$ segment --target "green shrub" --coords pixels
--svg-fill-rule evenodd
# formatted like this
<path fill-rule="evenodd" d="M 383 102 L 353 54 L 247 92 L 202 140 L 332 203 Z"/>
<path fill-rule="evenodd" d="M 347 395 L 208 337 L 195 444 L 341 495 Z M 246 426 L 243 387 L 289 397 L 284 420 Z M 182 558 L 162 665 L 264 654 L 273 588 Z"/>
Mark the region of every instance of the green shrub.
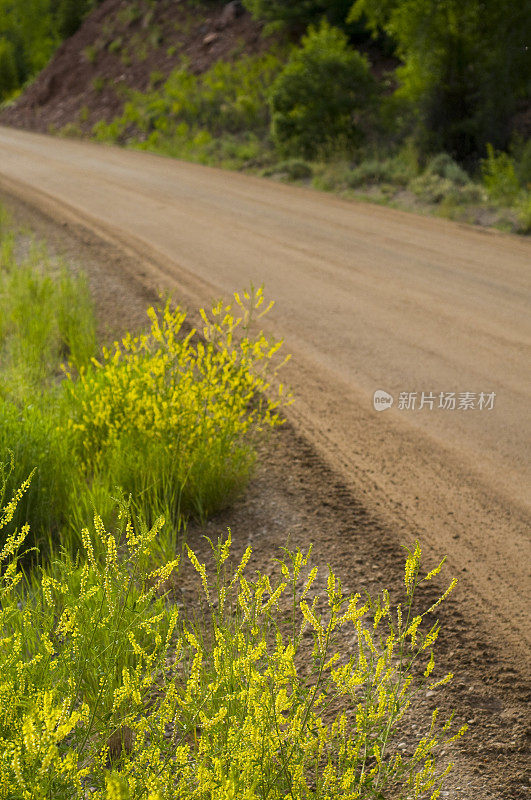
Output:
<path fill-rule="evenodd" d="M 57 26 L 59 34 L 63 38 L 67 38 L 73 35 L 80 26 L 85 16 L 90 9 L 92 4 L 91 0 L 59 0 L 57 7 Z"/>
<path fill-rule="evenodd" d="M 123 37 L 118 37 L 109 44 L 108 49 L 109 53 L 118 53 L 122 50 L 123 44 Z"/>
<path fill-rule="evenodd" d="M 411 103 L 410 126 L 416 127 L 417 137 L 427 152 L 442 150 L 451 153 L 462 163 L 474 163 L 489 140 L 497 147 L 506 147 L 510 133 L 510 123 L 519 105 L 529 94 L 529 70 L 527 44 L 529 37 L 529 15 L 524 4 L 508 0 L 468 0 L 464 3 L 444 2 L 437 0 L 404 0 L 389 2 L 370 0 L 355 0 L 349 19 L 366 21 L 373 32 L 385 32 L 390 38 L 401 64 L 396 73 L 399 94 Z"/>
<path fill-rule="evenodd" d="M 517 197 L 520 192 L 520 185 L 516 173 L 514 161 L 507 152 L 496 152 L 491 144 L 487 144 L 487 158 L 483 160 L 481 165 L 483 181 L 491 198 L 506 204 L 511 204 Z"/>
<path fill-rule="evenodd" d="M 14 92 L 18 85 L 18 74 L 15 56 L 15 52 L 13 43 L 4 38 L 0 38 L 0 102 Z"/>
<path fill-rule="evenodd" d="M 266 21 L 272 25 L 285 26 L 300 32 L 306 29 L 309 24 L 317 22 L 324 14 L 332 24 L 341 26 L 345 21 L 352 4 L 352 0 L 298 0 L 298 2 L 286 2 L 286 0 L 243 0 L 244 6 L 258 19 Z"/>
<path fill-rule="evenodd" d="M 531 234 L 531 194 L 527 192 L 516 205 L 518 219 L 517 226 L 517 232 L 524 234 Z"/>
<path fill-rule="evenodd" d="M 355 119 L 355 114 L 370 107 L 374 92 L 374 83 L 367 60 L 357 52 L 349 49 L 346 36 L 323 21 L 319 28 L 310 28 L 307 35 L 303 37 L 300 48 L 294 50 L 286 66 L 270 88 L 270 99 L 272 118 L 272 137 L 279 151 L 285 154 L 310 158 L 324 149 L 335 149 L 340 141 L 349 148 L 362 141 L 362 129 Z"/>
<path fill-rule="evenodd" d="M 178 308 L 148 309 L 152 329 L 149 334 L 134 338 L 129 334 L 110 350 L 104 348 L 101 359 L 82 371 L 78 378 L 68 374 L 67 393 L 69 425 L 77 455 L 89 476 L 107 476 L 127 491 L 139 493 L 143 514 L 151 520 L 160 513 L 161 508 L 170 509 L 172 519 L 179 523 L 182 515 L 193 514 L 202 519 L 227 504 L 247 481 L 254 459 L 253 434 L 262 428 L 279 424 L 278 408 L 284 400 L 280 386 L 278 399 L 266 398 L 270 378 L 275 378 L 274 359 L 281 345 L 267 340 L 261 333 L 236 339 L 235 329 L 245 329 L 263 304 L 263 293 L 259 290 L 254 296 L 246 293 L 244 302 L 235 294 L 235 306 L 218 304 L 209 316 L 202 310 L 206 343 L 181 334 L 186 315 Z"/>
<path fill-rule="evenodd" d="M 347 183 L 350 187 L 355 188 L 366 184 L 377 183 L 388 183 L 400 186 L 406 186 L 412 177 L 412 167 L 399 158 L 380 161 L 374 160 L 368 160 L 363 162 L 357 167 L 351 170 L 347 177 Z"/>
<path fill-rule="evenodd" d="M 34 472 L 31 484 L 22 497 L 12 521 L 0 535 L 0 550 L 5 542 L 5 538 L 28 522 L 31 526 L 27 544 L 49 551 L 51 543 L 58 544 L 60 534 L 68 519 L 71 508 L 71 496 L 80 477 L 77 467 L 69 452 L 68 440 L 60 429 L 58 415 L 36 403 L 30 403 L 21 409 L 9 401 L 0 398 L 0 464 L 11 465 L 3 468 L 0 478 L 0 483 L 5 483 L 7 494 L 14 494 L 23 481 Z"/>
<path fill-rule="evenodd" d="M 311 178 L 313 174 L 312 166 L 306 162 L 300 159 L 290 159 L 275 164 L 264 170 L 262 174 L 266 177 L 274 175 L 284 175 L 291 180 L 303 180 Z"/>
<path fill-rule="evenodd" d="M 0 798 L 85 799 L 88 786 L 95 800 L 122 798 L 130 800 L 202 800 L 206 797 L 282 800 L 287 797 L 315 800 L 341 796 L 418 798 L 438 796 L 451 766 L 440 762 L 441 751 L 467 729 L 452 732 L 452 717 L 443 723 L 437 709 L 428 714 L 413 746 L 404 751 L 397 747 L 411 700 L 450 682 L 452 675 L 437 675 L 434 653 L 440 626 L 433 613 L 455 584 L 424 612 L 416 609 L 415 589 L 438 573 L 442 564 L 422 577 L 418 543 L 405 562 L 405 602 L 392 609 L 387 591 L 376 597 L 343 594 L 340 579 L 329 569 L 326 591 L 320 596 L 313 588 L 319 572 L 309 564 L 310 553 L 283 551 L 278 578 L 247 570 L 252 551 L 249 547 L 237 567 L 229 568 L 231 537 L 214 545 L 214 569 L 210 573 L 190 549 L 188 555 L 199 576 L 204 615 L 182 612 L 161 596 L 178 564 L 175 560 L 152 570 L 155 543 L 163 523 L 136 531 L 126 506 L 119 507 L 115 532 L 107 532 L 98 516 L 82 534 L 83 549 L 75 561 L 59 553 L 50 566 L 23 579 L 16 560 L 28 529 L 8 539 L 0 554 L 0 635 L 2 775 Z M 2 509 L 0 531 L 8 520 L 27 485 Z M 341 650 L 345 630 L 352 642 L 349 655 Z"/>
<path fill-rule="evenodd" d="M 263 141 L 267 138 L 270 119 L 267 97 L 268 88 L 282 67 L 281 50 L 261 55 L 244 57 L 234 62 L 218 61 L 202 75 L 194 75 L 185 64 L 173 71 L 163 84 L 146 93 L 129 91 L 123 114 L 109 123 L 98 122 L 91 132 L 98 141 L 125 141 L 140 148 L 205 163 L 239 167 L 250 161 L 259 160 L 268 145 L 259 143 L 258 136 Z"/>
<path fill-rule="evenodd" d="M 515 166 L 516 175 L 521 186 L 528 191 L 531 190 L 531 137 L 527 141 L 515 144 L 512 149 L 512 153 Z"/>
<path fill-rule="evenodd" d="M 438 204 L 445 200 L 456 204 L 477 203 L 485 201 L 484 191 L 481 186 L 469 182 L 463 185 L 461 182 L 455 182 L 448 178 L 427 171 L 410 182 L 408 188 L 423 201 L 429 203 Z"/>
<path fill-rule="evenodd" d="M 458 185 L 463 186 L 470 182 L 470 178 L 464 169 L 458 165 L 452 157 L 445 153 L 440 153 L 432 158 L 428 163 L 426 167 L 425 173 L 429 175 L 434 175 L 449 180 Z"/>

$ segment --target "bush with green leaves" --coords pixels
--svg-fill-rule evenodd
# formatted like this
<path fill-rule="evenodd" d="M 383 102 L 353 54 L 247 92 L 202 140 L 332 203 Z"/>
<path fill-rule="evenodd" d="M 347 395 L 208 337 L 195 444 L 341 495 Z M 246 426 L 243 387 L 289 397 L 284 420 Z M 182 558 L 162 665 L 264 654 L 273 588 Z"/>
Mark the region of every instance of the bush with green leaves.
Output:
<path fill-rule="evenodd" d="M 531 18 L 524 3 L 507 0 L 390 0 L 355 0 L 349 19 L 356 20 L 364 18 L 375 34 L 385 32 L 395 44 L 397 55 L 403 63 L 396 73 L 400 83 L 399 93 L 412 103 L 411 116 L 420 123 L 417 132 L 423 147 L 429 152 L 444 150 L 463 163 L 473 161 L 484 149 L 486 142 L 491 141 L 498 147 L 506 147 L 510 134 L 510 121 L 519 103 L 529 95 L 529 65 L 527 47 L 531 31 Z"/>
<path fill-rule="evenodd" d="M 283 26 L 299 32 L 304 31 L 309 24 L 317 22 L 321 17 L 326 16 L 330 23 L 339 26 L 345 23 L 351 4 L 351 0 L 299 0 L 288 2 L 284 0 L 243 0 L 244 6 L 252 13 L 255 18 L 268 22 L 271 26 Z"/>
<path fill-rule="evenodd" d="M 0 38 L 0 102 L 14 92 L 18 85 L 18 73 L 15 56 L 15 49 L 11 41 L 4 38 Z"/>
<path fill-rule="evenodd" d="M 418 543 L 405 560 L 405 600 L 394 609 L 387 591 L 376 597 L 344 594 L 339 577 L 329 568 L 325 592 L 315 590 L 321 576 L 309 562 L 310 553 L 283 551 L 277 577 L 249 570 L 250 547 L 237 565 L 231 565 L 231 536 L 212 544 L 214 563 L 209 571 L 190 548 L 187 556 L 198 574 L 201 603 L 190 609 L 174 606 L 167 592 L 179 564 L 176 558 L 154 567 L 157 539 L 165 520 L 159 519 L 151 529 L 133 526 L 127 505 L 120 504 L 112 531 L 106 530 L 99 516 L 81 533 L 82 546 L 75 560 L 59 552 L 51 563 L 24 575 L 16 566 L 28 532 L 27 526 L 8 538 L 0 552 L 0 699 L 3 709 L 0 724 L 0 800 L 86 800 L 206 800 L 285 800 L 324 800 L 346 796 L 367 800 L 398 796 L 406 800 L 438 797 L 452 765 L 440 752 L 467 730 L 442 719 L 437 708 L 425 709 L 424 724 L 405 751 L 399 745 L 411 702 L 451 682 L 453 675 L 438 672 L 434 652 L 441 627 L 435 613 L 456 582 L 422 611 L 415 600 L 416 587 L 437 575 L 443 563 L 423 576 Z M 28 488 L 27 480 L 7 503 L 0 488 L 0 530 L 10 522 L 18 501 Z M 344 633 L 352 643 L 346 652 Z"/>
<path fill-rule="evenodd" d="M 470 182 L 470 178 L 464 169 L 450 156 L 446 153 L 440 153 L 430 159 L 424 172 L 428 175 L 432 175 L 447 179 L 458 185 L 463 186 Z"/>
<path fill-rule="evenodd" d="M 363 133 L 357 117 L 369 109 L 374 99 L 375 85 L 367 59 L 349 47 L 346 34 L 323 21 L 319 27 L 311 27 L 302 39 L 300 47 L 294 50 L 286 66 L 270 88 L 270 100 L 272 119 L 272 137 L 279 151 L 283 154 L 311 158 L 324 151 L 332 152 L 340 146 L 352 148 L 362 140 Z"/>
<path fill-rule="evenodd" d="M 408 188 L 424 202 L 435 204 L 446 203 L 451 205 L 483 202 L 486 198 L 485 191 L 480 184 L 472 182 L 465 170 L 461 167 L 447 153 L 440 153 L 429 160 L 423 173 L 413 178 L 409 183 Z"/>
<path fill-rule="evenodd" d="M 511 204 L 518 196 L 521 190 L 520 183 L 517 176 L 514 161 L 508 153 L 504 152 L 496 152 L 490 142 L 487 146 L 487 157 L 482 162 L 482 171 L 483 181 L 491 198 L 504 203 Z"/>
<path fill-rule="evenodd" d="M 284 176 L 290 180 L 303 180 L 311 178 L 313 174 L 312 166 L 307 162 L 301 159 L 289 159 L 274 164 L 264 170 L 262 174 L 266 177 L 273 176 Z"/>
<path fill-rule="evenodd" d="M 285 51 L 275 48 L 266 54 L 245 56 L 235 61 L 219 61 L 199 76 L 193 73 L 186 62 L 172 72 L 163 84 L 146 93 L 130 92 L 122 114 L 109 123 L 98 122 L 92 132 L 97 140 L 128 142 L 142 148 L 204 163 L 237 166 L 262 157 L 267 147 L 264 143 L 268 136 L 270 117 L 267 99 L 269 87 L 282 68 Z"/>
<path fill-rule="evenodd" d="M 531 192 L 531 137 L 526 140 L 516 138 L 511 147 L 511 153 L 515 166 L 515 172 L 521 187 Z"/>
<path fill-rule="evenodd" d="M 370 159 L 363 161 L 349 172 L 347 178 L 347 185 L 353 188 L 369 184 L 376 184 L 387 183 L 397 186 L 405 186 L 415 174 L 413 168 L 400 158 L 382 160 Z"/>

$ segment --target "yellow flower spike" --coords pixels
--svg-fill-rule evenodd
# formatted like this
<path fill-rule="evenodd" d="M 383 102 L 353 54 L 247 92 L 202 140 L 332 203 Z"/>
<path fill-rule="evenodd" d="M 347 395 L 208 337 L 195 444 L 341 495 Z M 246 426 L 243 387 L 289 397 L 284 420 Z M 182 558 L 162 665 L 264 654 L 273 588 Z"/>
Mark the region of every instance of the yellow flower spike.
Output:
<path fill-rule="evenodd" d="M 428 581 L 430 580 L 440 572 L 447 558 L 446 555 L 441 561 L 438 566 L 429 572 L 423 579 L 424 581 Z"/>
<path fill-rule="evenodd" d="M 418 572 L 419 562 L 420 564 L 421 550 L 420 545 L 417 540 L 413 551 L 408 550 L 408 555 L 406 560 L 404 578 L 406 590 L 409 595 L 413 588 L 414 581 Z"/>
<path fill-rule="evenodd" d="M 439 687 L 443 686 L 447 684 L 453 680 L 453 673 L 448 673 L 448 674 L 438 681 L 437 681 L 433 683 L 429 684 L 429 690 L 432 690 Z"/>

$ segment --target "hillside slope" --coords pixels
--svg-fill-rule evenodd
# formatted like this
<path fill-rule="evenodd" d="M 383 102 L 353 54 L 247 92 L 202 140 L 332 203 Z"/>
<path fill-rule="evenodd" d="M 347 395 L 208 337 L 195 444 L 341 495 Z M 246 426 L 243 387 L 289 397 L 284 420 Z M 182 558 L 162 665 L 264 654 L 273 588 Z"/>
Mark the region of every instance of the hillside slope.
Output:
<path fill-rule="evenodd" d="M 523 134 L 515 139 L 509 154 L 490 151 L 487 167 L 481 159 L 465 169 L 448 153 L 422 149 L 423 134 L 412 107 L 393 90 L 399 85 L 398 59 L 381 40 L 372 40 L 368 31 L 348 34 L 334 27 L 310 27 L 304 37 L 290 29 L 265 37 L 262 23 L 251 17 L 241 0 L 104 0 L 85 20 L 80 29 L 60 46 L 48 64 L 20 96 L 0 109 L 0 124 L 38 132 L 59 134 L 133 147 L 177 158 L 308 185 L 346 197 L 394 206 L 406 210 L 445 216 L 460 221 L 522 233 L 531 232 L 531 140 Z M 520 129 L 525 132 L 525 113 Z"/>
<path fill-rule="evenodd" d="M 233 55 L 255 54 L 267 51 L 271 43 L 260 37 L 261 27 L 238 2 L 213 2 L 207 9 L 187 0 L 162 0 L 153 5 L 141 0 L 132 3 L 125 0 L 107 0 L 89 15 L 80 29 L 60 46 L 47 66 L 21 96 L 0 112 L 0 122 L 7 125 L 42 132 L 58 131 L 66 125 L 77 125 L 82 133 L 90 133 L 94 124 L 101 120 L 108 122 L 123 111 L 126 89 L 145 91 L 163 80 L 186 58 L 192 73 L 199 74 L 207 70 L 219 59 L 229 60 Z"/>

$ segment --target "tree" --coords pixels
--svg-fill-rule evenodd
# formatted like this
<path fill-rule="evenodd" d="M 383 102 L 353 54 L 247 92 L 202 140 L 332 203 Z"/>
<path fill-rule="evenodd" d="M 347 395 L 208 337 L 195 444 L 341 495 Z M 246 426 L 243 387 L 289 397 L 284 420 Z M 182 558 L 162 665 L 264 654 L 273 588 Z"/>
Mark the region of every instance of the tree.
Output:
<path fill-rule="evenodd" d="M 467 161 L 483 151 L 488 140 L 500 147 L 506 146 L 510 132 L 510 118 L 519 100 L 529 91 L 530 63 L 526 45 L 530 40 L 531 16 L 526 12 L 525 3 L 508 0 L 384 0 L 356 0 L 348 17 L 351 21 L 364 15 L 374 33 L 382 30 L 395 40 L 398 55 L 404 64 L 397 72 L 401 85 L 400 93 L 416 107 L 420 123 L 421 141 L 428 151 L 446 150 L 461 161 Z"/>
<path fill-rule="evenodd" d="M 73 35 L 78 29 L 87 13 L 92 8 L 91 0 L 59 0 L 57 11 L 57 28 L 61 38 L 67 38 Z"/>
<path fill-rule="evenodd" d="M 331 24 L 339 26 L 344 24 L 351 5 L 352 0 L 243 0 L 244 6 L 258 19 L 271 23 L 279 23 L 297 32 L 303 32 L 309 24 L 317 22 L 321 17 L 325 16 Z"/>
<path fill-rule="evenodd" d="M 0 102 L 8 96 L 18 87 L 18 78 L 14 47 L 12 43 L 6 39 L 0 37 Z"/>
<path fill-rule="evenodd" d="M 295 49 L 285 68 L 272 85 L 270 96 L 272 115 L 272 136 L 279 150 L 289 155 L 315 156 L 320 149 L 333 147 L 340 140 L 351 147 L 363 137 L 355 115 L 369 105 L 374 95 L 374 83 L 367 60 L 357 52 L 348 47 L 347 38 L 343 32 L 323 21 L 319 28 L 311 27 L 302 39 L 300 47 Z"/>

